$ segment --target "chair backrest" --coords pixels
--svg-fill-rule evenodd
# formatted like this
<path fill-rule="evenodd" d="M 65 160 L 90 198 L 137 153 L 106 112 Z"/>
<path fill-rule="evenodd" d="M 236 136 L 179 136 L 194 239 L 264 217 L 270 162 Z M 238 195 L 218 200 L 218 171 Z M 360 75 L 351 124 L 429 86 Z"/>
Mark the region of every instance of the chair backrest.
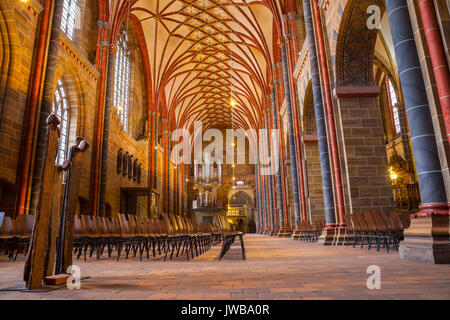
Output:
<path fill-rule="evenodd" d="M 160 220 L 152 219 L 151 218 L 151 223 L 155 232 L 156 233 L 161 234 L 165 233 L 165 232 L 162 227 L 161 221 Z"/>
<path fill-rule="evenodd" d="M 157 227 L 154 222 L 154 219 L 150 218 L 147 218 L 147 227 L 149 231 L 150 234 L 157 234 L 159 233 L 159 229 Z"/>
<path fill-rule="evenodd" d="M 369 229 L 368 225 L 363 214 L 362 213 L 358 213 L 355 215 L 358 220 L 360 227 L 360 231 L 365 232 L 370 230 L 367 229 Z"/>
<path fill-rule="evenodd" d="M 349 216 L 352 223 L 353 229 L 356 233 L 357 232 L 361 231 L 361 227 L 359 221 L 359 220 L 356 214 L 350 214 Z"/>
<path fill-rule="evenodd" d="M 389 215 L 392 222 L 393 226 L 396 232 L 397 231 L 402 231 L 404 230 L 404 226 L 400 217 L 397 212 L 392 211 Z"/>
<path fill-rule="evenodd" d="M 149 234 L 153 234 L 153 232 L 151 226 L 150 221 L 148 217 L 141 217 L 141 220 L 143 227 L 144 234 L 151 235 Z"/>
<path fill-rule="evenodd" d="M 93 222 L 95 231 L 95 234 L 102 235 L 106 234 L 105 233 L 104 229 L 103 220 L 102 218 L 98 216 L 94 216 L 93 218 Z"/>
<path fill-rule="evenodd" d="M 96 232 L 92 216 L 88 215 L 81 215 L 81 219 L 83 231 L 84 234 L 92 234 L 90 235 L 96 234 Z"/>
<path fill-rule="evenodd" d="M 79 236 L 83 234 L 83 230 L 81 220 L 79 216 L 75 216 L 74 221 L 74 236 Z"/>
<path fill-rule="evenodd" d="M 168 214 L 168 217 L 171 224 L 173 228 L 173 232 L 177 234 L 183 233 L 182 227 L 178 222 L 177 216 L 176 216 L 172 214 Z"/>
<path fill-rule="evenodd" d="M 132 214 L 129 214 L 127 215 L 129 227 L 130 233 L 131 234 L 139 234 L 138 229 L 136 216 Z"/>
<path fill-rule="evenodd" d="M 384 222 L 386 226 L 388 232 L 392 232 L 394 231 L 394 227 L 392 223 L 388 214 L 385 213 L 380 215 Z"/>
<path fill-rule="evenodd" d="M 365 211 L 363 215 L 367 223 L 368 228 L 367 231 L 371 232 L 375 232 L 379 231 L 377 228 L 377 226 L 370 211 Z"/>
<path fill-rule="evenodd" d="M 163 214 L 163 222 L 166 229 L 166 233 L 170 235 L 173 235 L 176 231 L 172 225 L 169 218 L 168 218 L 166 214 Z"/>
<path fill-rule="evenodd" d="M 194 233 L 202 232 L 199 229 L 199 225 L 191 218 L 192 219 L 188 219 L 188 220 L 192 226 L 192 229 Z"/>
<path fill-rule="evenodd" d="M 0 228 L 0 236 L 7 237 L 14 237 L 15 234 L 13 225 L 13 221 L 10 217 L 6 217 L 6 215 L 3 219 L 3 222 Z"/>
<path fill-rule="evenodd" d="M 34 220 L 34 215 L 21 215 L 16 219 L 17 224 L 17 228 L 16 233 L 21 235 L 19 236 L 31 236 L 33 230 Z"/>
<path fill-rule="evenodd" d="M 181 216 L 177 216 L 177 220 L 179 221 L 179 225 L 182 226 L 182 229 L 184 233 L 190 234 L 191 232 L 190 226 L 188 224 L 185 217 Z"/>
<path fill-rule="evenodd" d="M 130 228 L 127 220 L 125 215 L 120 213 L 118 214 L 118 218 L 120 229 L 120 233 L 123 235 L 129 235 L 130 233 Z"/>
<path fill-rule="evenodd" d="M 103 225 L 103 230 L 105 235 L 112 235 L 112 232 L 111 223 L 110 219 L 106 217 L 102 217 Z"/>
<path fill-rule="evenodd" d="M 372 210 L 372 216 L 374 219 L 377 227 L 377 231 L 384 232 L 388 232 L 388 227 L 385 222 L 382 216 L 384 215 L 379 211 L 377 210 Z"/>

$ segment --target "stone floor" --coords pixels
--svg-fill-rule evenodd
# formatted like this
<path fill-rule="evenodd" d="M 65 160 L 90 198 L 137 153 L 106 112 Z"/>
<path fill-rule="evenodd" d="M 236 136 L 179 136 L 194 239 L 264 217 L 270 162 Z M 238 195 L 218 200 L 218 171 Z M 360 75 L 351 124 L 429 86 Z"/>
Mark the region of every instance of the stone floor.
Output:
<path fill-rule="evenodd" d="M 288 239 L 273 238 L 257 235 L 246 235 L 245 240 L 248 260 L 244 261 L 240 260 L 240 248 L 234 245 L 223 261 L 216 260 L 220 249 L 217 245 L 203 255 L 190 262 L 186 261 L 185 257 L 165 262 L 160 259 L 151 259 L 140 262 L 138 258 L 117 261 L 103 257 L 101 261 L 90 259 L 86 262 L 79 260 L 74 262 L 81 268 L 82 275 L 91 277 L 82 281 L 82 290 L 70 290 L 65 288 L 50 292 L 0 292 L 0 299 L 227 299 L 416 299 L 450 299 L 450 266 L 424 264 L 402 260 L 397 253 L 388 253 L 341 247 L 323 247 L 313 244 L 301 243 Z M 24 260 L 13 263 L 0 258 L 0 289 L 22 284 L 21 279 Z M 366 285 L 368 277 L 367 268 L 373 264 L 381 268 L 381 290 L 369 290 Z"/>

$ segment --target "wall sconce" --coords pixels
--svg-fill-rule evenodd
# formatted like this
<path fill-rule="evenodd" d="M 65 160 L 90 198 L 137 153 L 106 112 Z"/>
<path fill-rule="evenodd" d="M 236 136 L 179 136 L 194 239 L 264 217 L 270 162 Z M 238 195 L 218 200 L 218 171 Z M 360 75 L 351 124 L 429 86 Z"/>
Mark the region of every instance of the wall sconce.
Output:
<path fill-rule="evenodd" d="M 396 179 L 397 181 L 398 175 L 394 170 L 393 167 L 390 167 L 389 170 L 390 179 L 395 183 Z"/>

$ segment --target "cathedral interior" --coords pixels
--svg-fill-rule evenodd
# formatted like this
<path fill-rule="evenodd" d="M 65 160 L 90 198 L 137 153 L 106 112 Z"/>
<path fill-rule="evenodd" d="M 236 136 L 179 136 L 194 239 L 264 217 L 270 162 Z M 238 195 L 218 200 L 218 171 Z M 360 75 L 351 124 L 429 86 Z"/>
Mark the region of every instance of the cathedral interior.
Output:
<path fill-rule="evenodd" d="M 387 299 L 450 299 L 450 0 L 0 0 L 0 298 L 21 300 L 26 289 L 34 299 L 148 298 L 153 299 L 272 299 L 276 298 Z M 45 293 L 32 291 L 63 284 L 76 268 L 91 278 L 81 281 L 82 290 L 61 289 Z M 366 289 L 367 267 L 380 266 L 388 291 Z M 116 272 L 114 280 L 132 292 L 104 288 L 112 279 L 107 272 Z M 331 269 L 337 282 L 324 286 Z M 1 290 L 21 284 L 21 290 Z"/>

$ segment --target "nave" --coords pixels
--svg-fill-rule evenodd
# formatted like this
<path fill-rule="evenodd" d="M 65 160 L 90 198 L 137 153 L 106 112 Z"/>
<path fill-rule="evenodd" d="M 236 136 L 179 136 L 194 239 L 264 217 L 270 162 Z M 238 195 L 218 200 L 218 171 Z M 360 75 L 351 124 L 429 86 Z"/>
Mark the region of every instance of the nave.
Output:
<path fill-rule="evenodd" d="M 157 299 L 220 300 L 269 299 L 371 299 L 395 300 L 402 299 L 450 299 L 450 276 L 449 267 L 445 265 L 438 266 L 402 260 L 396 254 L 376 253 L 371 251 L 341 247 L 324 247 L 283 238 L 271 238 L 260 235 L 246 235 L 247 260 L 242 262 L 239 244 L 234 244 L 222 262 L 216 261 L 220 251 L 220 245 L 216 245 L 203 255 L 190 262 L 183 257 L 169 261 L 163 262 L 161 257 L 140 262 L 138 257 L 117 262 L 113 259 L 102 258 L 99 262 L 94 258 L 75 262 L 80 267 L 82 275 L 92 277 L 81 282 L 82 290 L 70 290 L 66 288 L 44 293 L 24 292 L 0 292 L 0 299 Z M 23 265 L 23 259 L 13 264 L 0 260 L 0 287 L 10 287 L 16 285 Z M 366 285 L 368 277 L 367 268 L 371 265 L 378 265 L 381 271 L 381 290 L 369 290 Z"/>

